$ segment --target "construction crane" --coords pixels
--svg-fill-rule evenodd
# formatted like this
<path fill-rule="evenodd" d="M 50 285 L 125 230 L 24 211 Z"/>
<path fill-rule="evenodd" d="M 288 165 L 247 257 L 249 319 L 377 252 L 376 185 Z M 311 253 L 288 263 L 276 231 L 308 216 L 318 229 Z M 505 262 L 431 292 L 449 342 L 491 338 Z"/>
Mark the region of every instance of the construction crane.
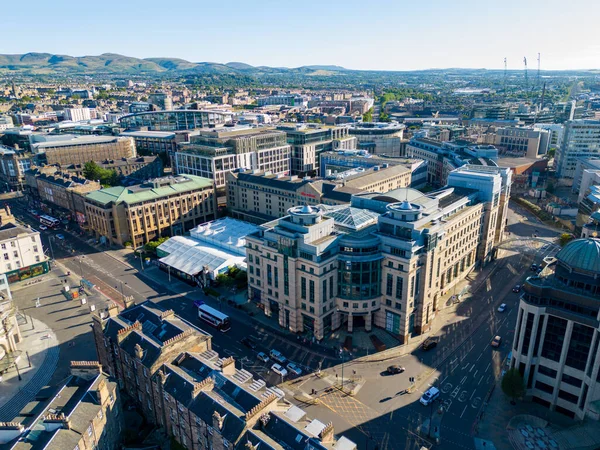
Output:
<path fill-rule="evenodd" d="M 525 90 L 525 97 L 527 101 L 528 95 L 528 77 L 527 58 L 525 57 L 523 58 L 524 66 L 524 70 Z"/>
<path fill-rule="evenodd" d="M 503 75 L 504 92 L 505 102 L 507 99 L 507 59 L 505 56 L 504 61 L 504 77 Z"/>

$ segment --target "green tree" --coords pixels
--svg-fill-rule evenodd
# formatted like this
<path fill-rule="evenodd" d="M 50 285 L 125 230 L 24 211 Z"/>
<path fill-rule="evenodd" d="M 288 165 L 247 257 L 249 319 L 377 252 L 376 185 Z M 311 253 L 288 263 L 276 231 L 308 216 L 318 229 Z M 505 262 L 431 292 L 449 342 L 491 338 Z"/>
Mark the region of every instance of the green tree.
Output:
<path fill-rule="evenodd" d="M 546 154 L 547 158 L 549 158 L 550 159 L 555 157 L 556 152 L 556 148 L 553 147 L 548 150 Z"/>
<path fill-rule="evenodd" d="M 568 233 L 562 233 L 559 239 L 559 244 L 560 242 L 561 247 L 563 247 L 572 240 L 573 240 L 574 236 L 572 234 Z"/>
<path fill-rule="evenodd" d="M 83 173 L 85 178 L 89 180 L 99 181 L 101 185 L 106 186 L 116 186 L 120 184 L 120 178 L 115 170 L 101 168 L 95 161 L 90 161 L 85 164 Z"/>
<path fill-rule="evenodd" d="M 167 240 L 170 239 L 167 237 L 162 237 L 156 240 L 152 241 L 151 241 L 146 244 L 145 243 L 144 250 L 148 253 L 149 253 L 153 255 L 156 255 L 157 251 L 157 247 L 159 246 Z"/>
<path fill-rule="evenodd" d="M 502 379 L 501 386 L 502 390 L 506 396 L 511 397 L 511 403 L 514 404 L 516 399 L 522 397 L 525 393 L 524 380 L 517 368 L 513 368 L 506 372 Z"/>
<path fill-rule="evenodd" d="M 363 122 L 372 122 L 373 116 L 373 108 L 371 108 L 364 114 L 363 115 Z"/>

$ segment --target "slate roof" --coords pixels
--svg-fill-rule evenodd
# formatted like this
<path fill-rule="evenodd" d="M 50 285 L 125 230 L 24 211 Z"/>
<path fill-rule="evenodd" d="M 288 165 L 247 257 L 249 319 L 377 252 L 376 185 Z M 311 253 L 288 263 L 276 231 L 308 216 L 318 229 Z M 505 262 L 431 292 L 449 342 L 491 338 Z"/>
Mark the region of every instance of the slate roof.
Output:
<path fill-rule="evenodd" d="M 34 232 L 30 229 L 17 225 L 13 223 L 8 223 L 0 227 L 0 242 L 9 239 L 13 239 L 20 235 L 25 234 L 33 234 Z"/>

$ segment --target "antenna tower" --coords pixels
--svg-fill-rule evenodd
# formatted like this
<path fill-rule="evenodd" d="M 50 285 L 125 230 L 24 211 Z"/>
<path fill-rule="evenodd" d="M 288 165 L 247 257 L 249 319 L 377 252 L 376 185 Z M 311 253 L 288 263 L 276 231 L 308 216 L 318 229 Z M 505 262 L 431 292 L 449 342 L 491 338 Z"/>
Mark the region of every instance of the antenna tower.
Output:
<path fill-rule="evenodd" d="M 537 83 L 538 87 L 540 85 L 541 75 L 541 55 L 542 54 L 538 53 L 537 62 Z"/>
<path fill-rule="evenodd" d="M 505 102 L 507 99 L 507 59 L 505 56 L 504 61 L 504 68 L 503 83 Z"/>
<path fill-rule="evenodd" d="M 525 57 L 523 58 L 524 66 L 524 70 L 525 90 L 525 97 L 527 101 L 528 95 L 528 77 L 527 58 Z"/>

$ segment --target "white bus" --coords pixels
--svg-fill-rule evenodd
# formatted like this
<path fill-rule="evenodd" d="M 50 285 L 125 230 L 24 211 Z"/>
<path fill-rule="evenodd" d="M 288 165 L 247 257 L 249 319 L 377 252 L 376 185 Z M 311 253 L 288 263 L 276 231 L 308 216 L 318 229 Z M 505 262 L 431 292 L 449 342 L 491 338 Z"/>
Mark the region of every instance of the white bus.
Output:
<path fill-rule="evenodd" d="M 46 226 L 50 228 L 54 228 L 58 226 L 61 222 L 59 220 L 47 215 L 41 215 L 39 218 L 41 224 Z"/>
<path fill-rule="evenodd" d="M 219 311 L 211 307 L 200 301 L 198 302 L 194 302 L 198 309 L 198 317 L 202 320 L 208 323 L 222 332 L 226 332 L 230 330 L 230 318 L 226 315 Z"/>

